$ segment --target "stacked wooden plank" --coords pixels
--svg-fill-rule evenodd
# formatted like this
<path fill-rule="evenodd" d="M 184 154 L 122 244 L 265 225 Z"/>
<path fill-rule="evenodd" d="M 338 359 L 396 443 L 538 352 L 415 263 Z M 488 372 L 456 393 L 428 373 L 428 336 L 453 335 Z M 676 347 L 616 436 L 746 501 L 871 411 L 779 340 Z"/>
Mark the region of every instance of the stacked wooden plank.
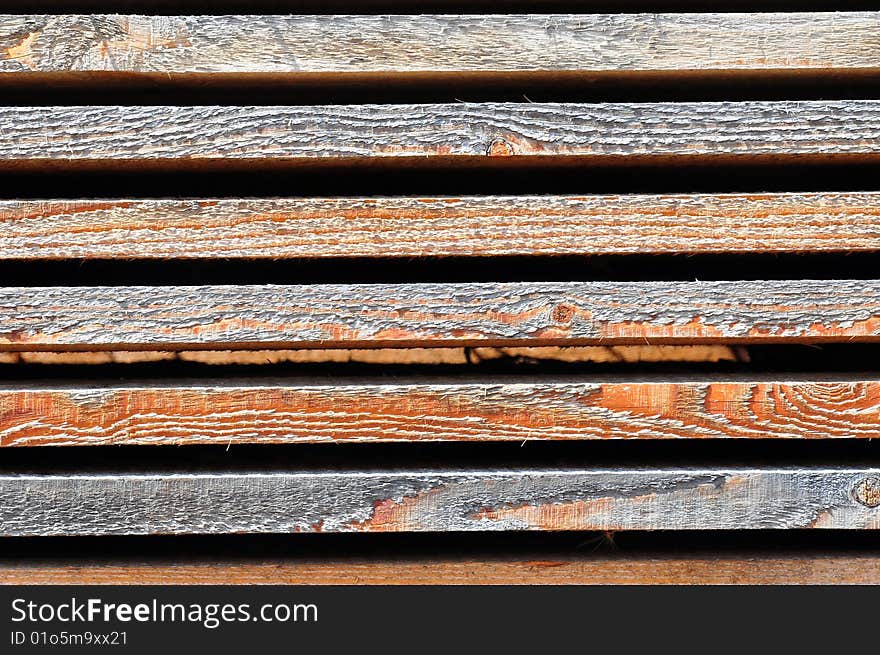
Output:
<path fill-rule="evenodd" d="M 40 185 L 44 193 L 5 191 L 0 207 L 0 258 L 9 276 L 0 285 L 0 352 L 36 352 L 575 346 L 669 344 L 794 346 L 880 342 L 880 277 L 817 269 L 812 276 L 770 277 L 730 270 L 722 279 L 584 279 L 583 274 L 527 282 L 501 264 L 491 279 L 409 279 L 410 263 L 443 257 L 464 269 L 478 258 L 524 258 L 613 256 L 622 271 L 638 256 L 716 255 L 875 252 L 880 248 L 880 196 L 874 188 L 827 189 L 820 175 L 796 192 L 724 190 L 738 170 L 755 169 L 870 167 L 880 164 L 880 99 L 844 97 L 683 101 L 651 99 L 652 88 L 682 89 L 729 80 L 880 80 L 880 12 L 790 13 L 228 16 L 0 15 L 0 93 L 90 89 L 96 102 L 0 106 L 0 176 Z M 241 377 L 209 372 L 197 378 L 106 379 L 78 370 L 78 379 L 25 379 L 11 363 L 0 389 L 0 446 L 41 447 L 45 462 L 11 455 L 0 471 L 0 535 L 8 536 L 205 533 L 768 529 L 772 528 L 880 529 L 880 462 L 869 448 L 863 460 L 801 462 L 799 440 L 868 440 L 880 434 L 880 381 L 872 370 L 792 372 L 652 371 L 552 373 L 537 367 L 514 375 L 448 368 L 429 377 L 390 370 L 352 378 L 344 365 L 320 376 Z M 280 192 L 272 197 L 190 197 L 155 186 L 143 197 L 118 197 L 100 182 L 116 175 L 235 175 L 255 172 L 292 178 L 304 172 L 339 182 L 340 196 Z M 272 260 L 278 277 L 258 284 L 168 281 L 94 285 L 71 279 L 16 279 L 16 267 L 70 260 L 100 260 L 124 276 L 133 259 L 159 273 L 167 259 L 228 266 L 231 272 Z M 576 181 L 596 170 L 675 170 L 687 166 L 717 170 L 717 190 L 579 194 Z M 451 92 L 460 81 L 516 91 L 535 81 L 569 90 L 609 81 L 642 89 L 640 101 L 458 101 Z M 591 441 L 718 440 L 713 461 L 662 466 L 648 459 L 591 466 Z M 410 443 L 397 443 L 393 460 L 335 466 L 297 461 L 301 443 L 452 442 L 443 461 L 408 463 Z M 558 464 L 475 465 L 469 449 L 475 442 L 582 441 L 578 456 Z M 282 274 L 284 261 L 333 262 L 342 259 L 395 272 L 393 282 L 293 283 Z M 370 171 L 414 172 L 449 183 L 449 194 L 345 194 L 346 177 Z M 455 181 L 474 171 L 527 172 L 536 193 L 455 193 Z M 218 468 L 194 467 L 179 447 L 224 447 L 274 444 L 271 461 L 251 465 L 232 449 Z M 774 463 L 728 461 L 722 443 L 728 439 L 787 440 L 791 454 Z M 431 87 L 446 102 L 381 102 L 385 85 Z M 269 84 L 289 91 L 289 104 L 253 104 L 248 95 Z M 52 180 L 79 175 L 82 197 L 53 198 Z M 563 171 L 573 180 L 570 194 L 540 192 L 541 181 Z M 209 104 L 175 104 L 173 88 L 205 89 Z M 126 92 L 153 88 L 155 104 L 127 104 Z M 297 102 L 303 89 L 327 95 L 320 105 Z M 335 103 L 369 88 L 370 103 Z"/>

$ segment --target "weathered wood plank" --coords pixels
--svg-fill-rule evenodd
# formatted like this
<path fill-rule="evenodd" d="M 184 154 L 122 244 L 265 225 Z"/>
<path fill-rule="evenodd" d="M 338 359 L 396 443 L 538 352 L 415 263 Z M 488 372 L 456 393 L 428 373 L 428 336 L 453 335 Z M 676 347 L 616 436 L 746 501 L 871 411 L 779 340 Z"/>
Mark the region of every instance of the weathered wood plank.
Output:
<path fill-rule="evenodd" d="M 758 584 L 880 584 L 880 558 L 873 554 L 793 553 L 728 555 L 634 555 L 626 553 L 615 555 L 549 556 L 537 552 L 531 557 L 510 557 L 451 559 L 436 558 L 412 559 L 282 559 L 191 562 L 182 557 L 148 562 L 63 560 L 0 562 L 0 584 L 280 584 L 313 585 L 359 584 L 402 585 L 439 584 Z"/>
<path fill-rule="evenodd" d="M 40 200 L 0 200 L 0 259 L 100 258 L 323 257 L 377 257 L 535 255 L 626 253 L 845 251 L 880 250 L 880 193 L 816 193 L 547 196 L 502 196 L 430 198 L 357 198 Z"/>
<path fill-rule="evenodd" d="M 439 345 L 560 345 L 632 343 L 763 342 L 850 340 L 870 341 L 880 339 L 880 280 L 775 280 L 753 281 L 360 284 L 348 285 L 249 285 L 166 287 L 0 287 L 0 350 L 145 349 L 324 347 L 359 347 Z"/>
<path fill-rule="evenodd" d="M 659 470 L 631 469 L 589 470 L 579 469 L 463 471 L 354 471 L 233 473 L 115 474 L 0 474 L 0 535 L 90 535 L 180 533 L 393 532 L 522 530 L 731 529 L 821 528 L 880 529 L 880 469 L 827 468 L 823 469 L 722 468 Z"/>
<path fill-rule="evenodd" d="M 554 156 L 611 162 L 623 158 L 709 158 L 880 156 L 880 100 L 833 101 L 764 102 L 547 104 L 535 103 L 467 103 L 420 105 L 242 106 L 104 106 L 0 107 L 0 165 L 7 167 L 45 164 L 111 166 L 126 162 L 202 165 L 212 160 L 274 163 L 343 162 L 404 158 L 465 163 L 492 158 L 509 159 Z"/>
<path fill-rule="evenodd" d="M 38 15 L 0 16 L 0 73 L 35 72 L 106 71 L 133 73 L 319 73 L 520 71 L 567 71 L 598 72 L 619 71 L 848 69 L 880 68 L 876 37 L 880 29 L 880 12 L 804 13 L 541 15 L 238 16 Z"/>
<path fill-rule="evenodd" d="M 598 381 L 593 379 L 493 380 L 414 382 L 267 382 L 244 384 L 230 379 L 219 382 L 110 385 L 8 385 L 0 389 L 0 446 L 87 445 L 164 445 L 264 443 L 569 440 L 586 439 L 772 438 L 880 438 L 880 380 L 825 378 L 819 380 L 734 378 L 715 375 L 711 380 L 634 378 L 626 376 Z"/>

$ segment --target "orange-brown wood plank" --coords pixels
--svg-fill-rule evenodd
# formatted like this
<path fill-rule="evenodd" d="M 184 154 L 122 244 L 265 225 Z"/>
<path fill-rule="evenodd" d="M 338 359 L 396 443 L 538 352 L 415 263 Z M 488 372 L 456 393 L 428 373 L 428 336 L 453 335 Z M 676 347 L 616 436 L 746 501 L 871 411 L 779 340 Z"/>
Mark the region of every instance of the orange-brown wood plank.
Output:
<path fill-rule="evenodd" d="M 548 196 L 393 198 L 162 199 L 0 201 L 0 259 L 96 258 L 325 257 L 372 257 L 534 255 L 670 252 L 749 252 L 877 250 L 880 246 L 880 193 L 817 193 Z"/>
<path fill-rule="evenodd" d="M 335 348 L 437 346 L 497 346 L 602 345 L 666 343 L 876 341 L 880 338 L 880 280 L 824 280 L 466 283 L 162 286 L 76 287 L 0 287 L 0 350 L 163 350 L 310 347 Z"/>
<path fill-rule="evenodd" d="M 587 439 L 771 438 L 788 439 L 831 438 L 877 438 L 880 434 L 880 380 L 861 378 L 766 378 L 654 379 L 623 376 L 604 380 L 495 378 L 461 382 L 451 379 L 428 382 L 295 382 L 158 384 L 25 388 L 8 386 L 0 390 L 0 446 L 75 445 L 153 445 L 348 442 L 583 440 Z"/>
<path fill-rule="evenodd" d="M 180 558 L 152 563 L 67 561 L 0 563 L 0 584 L 301 584 L 320 585 L 355 584 L 770 584 L 880 584 L 880 557 L 874 554 L 782 554 L 711 555 L 601 556 L 562 557 L 539 554 L 532 558 L 402 559 L 313 559 L 309 560 L 279 559 L 260 561 L 189 561 Z"/>

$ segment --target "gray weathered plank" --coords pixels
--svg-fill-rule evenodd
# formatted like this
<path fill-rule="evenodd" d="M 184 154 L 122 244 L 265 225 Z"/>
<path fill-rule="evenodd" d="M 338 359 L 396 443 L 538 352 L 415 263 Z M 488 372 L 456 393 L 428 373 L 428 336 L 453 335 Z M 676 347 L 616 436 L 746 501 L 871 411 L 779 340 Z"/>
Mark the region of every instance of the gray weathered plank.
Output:
<path fill-rule="evenodd" d="M 817 192 L 813 193 L 546 196 L 211 199 L 23 200 L 0 200 L 0 259 L 98 258 L 325 257 L 371 257 L 531 255 L 673 252 L 756 252 L 880 250 L 880 193 Z"/>
<path fill-rule="evenodd" d="M 114 162 L 240 160 L 269 162 L 400 158 L 464 158 L 554 156 L 591 158 L 652 157 L 812 156 L 825 158 L 843 155 L 877 156 L 880 152 L 880 100 L 845 100 L 841 101 L 767 102 L 559 104 L 519 103 L 471 103 L 415 105 L 260 106 L 120 106 L 0 107 L 0 166 L 51 161 L 66 164 L 85 162 L 107 166 Z"/>
<path fill-rule="evenodd" d="M 880 280 L 777 280 L 748 281 L 363 284 L 282 286 L 248 285 L 169 287 L 0 287 L 0 350 L 122 348 L 132 347 L 180 349 L 192 347 L 329 347 L 446 345 L 554 345 L 736 341 L 742 342 L 852 340 L 880 339 Z"/>
<path fill-rule="evenodd" d="M 880 528 L 880 470 L 841 468 L 804 469 L 746 468 L 670 469 L 666 470 L 622 469 L 537 469 L 474 471 L 370 471 L 233 473 L 0 475 L 0 536 L 173 533 L 423 531 L 677 529 Z"/>
<path fill-rule="evenodd" d="M 280 74 L 401 72 L 566 71 L 597 72 L 626 71 L 829 69 L 839 71 L 880 67 L 876 36 L 880 29 L 880 12 L 830 13 L 804 13 L 537 15 L 239 16 L 41 15 L 0 15 L 0 73 L 94 71 L 181 73 L 263 73 Z"/>
<path fill-rule="evenodd" d="M 859 376 L 725 376 L 717 374 L 697 377 L 616 376 L 612 377 L 462 378 L 344 380 L 173 380 L 161 382 L 48 384 L 19 383 L 0 386 L 0 446 L 161 445 L 346 442 L 507 441 L 605 439 L 776 439 L 877 438 L 880 434 L 880 380 Z"/>

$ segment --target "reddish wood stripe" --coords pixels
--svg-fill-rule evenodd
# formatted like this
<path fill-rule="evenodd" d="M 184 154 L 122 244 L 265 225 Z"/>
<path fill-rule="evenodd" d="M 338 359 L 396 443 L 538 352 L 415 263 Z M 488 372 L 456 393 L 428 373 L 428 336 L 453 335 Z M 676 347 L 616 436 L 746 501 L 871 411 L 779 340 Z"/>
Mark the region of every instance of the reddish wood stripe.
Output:
<path fill-rule="evenodd" d="M 681 556 L 634 556 L 625 553 L 615 556 L 560 557 L 537 553 L 533 558 L 439 559 L 310 560 L 222 561 L 192 562 L 179 558 L 172 562 L 161 561 L 149 563 L 74 561 L 0 563 L 0 584 L 269 584 L 324 585 L 347 584 L 460 584 L 880 584 L 880 558 L 876 555 L 794 554 L 765 554 Z"/>
<path fill-rule="evenodd" d="M 532 362 L 547 361 L 609 363 L 668 362 L 724 362 L 749 361 L 747 352 L 742 348 L 715 344 L 711 345 L 677 346 L 671 345 L 483 348 L 384 348 L 362 349 L 234 350 L 153 351 L 147 350 L 125 351 L 34 351 L 28 352 L 0 351 L 0 364 L 92 365 L 103 364 L 127 364 L 177 360 L 210 365 L 250 365 L 259 366 L 283 363 L 355 363 L 395 365 L 463 365 L 490 360 L 527 361 Z"/>
<path fill-rule="evenodd" d="M 348 198 L 59 201 L 0 201 L 0 259 L 90 258 L 327 257 L 350 256 L 378 257 L 588 254 L 596 253 L 880 250 L 880 193 L 785 194 L 552 196 L 425 198 Z"/>
<path fill-rule="evenodd" d="M 768 438 L 875 438 L 880 436 L 880 380 L 770 380 L 645 381 L 620 379 L 615 381 L 472 382 L 466 383 L 297 384 L 203 385 L 0 389 L 0 446 L 137 444 L 160 445 L 258 443 L 442 441 L 509 441 L 587 439 Z"/>

